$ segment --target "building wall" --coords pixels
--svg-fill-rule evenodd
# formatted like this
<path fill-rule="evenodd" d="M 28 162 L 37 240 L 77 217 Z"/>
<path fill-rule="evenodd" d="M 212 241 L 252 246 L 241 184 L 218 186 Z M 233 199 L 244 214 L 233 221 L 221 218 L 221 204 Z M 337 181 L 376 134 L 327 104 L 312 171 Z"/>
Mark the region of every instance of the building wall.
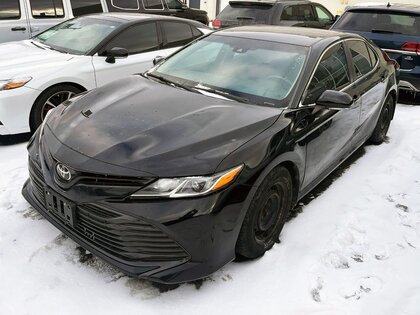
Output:
<path fill-rule="evenodd" d="M 355 4 L 360 3 L 365 3 L 369 2 L 376 3 L 387 3 L 387 1 L 381 0 L 369 0 L 365 1 L 361 0 L 314 0 L 314 1 L 322 4 L 331 11 L 332 14 L 337 15 L 342 14 L 346 6 Z M 201 8 L 207 11 L 209 14 L 210 21 L 211 19 L 212 21 L 217 14 L 216 11 L 216 0 L 201 0 Z M 399 0 L 398 3 L 420 4 L 420 0 Z M 228 4 L 230 0 L 220 0 L 220 11 Z"/>

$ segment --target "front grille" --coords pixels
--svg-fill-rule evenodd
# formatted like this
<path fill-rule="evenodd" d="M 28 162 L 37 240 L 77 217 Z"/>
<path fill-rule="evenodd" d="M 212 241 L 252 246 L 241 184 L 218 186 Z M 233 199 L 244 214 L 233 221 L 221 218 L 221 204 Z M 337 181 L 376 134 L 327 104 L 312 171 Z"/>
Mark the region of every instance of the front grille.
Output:
<path fill-rule="evenodd" d="M 177 261 L 189 258 L 189 255 L 173 240 L 157 227 L 143 220 L 113 211 L 104 207 L 92 204 L 83 204 L 77 206 L 76 215 L 76 227 L 65 226 L 71 230 L 89 243 L 99 248 L 111 256 L 126 261 L 143 261 L 147 262 L 166 261 Z M 29 165 L 30 177 L 33 189 L 34 195 L 43 206 L 45 205 L 44 179 L 41 168 L 34 161 L 30 160 Z M 49 215 L 64 226 L 63 219 L 53 212 L 48 212 Z"/>
<path fill-rule="evenodd" d="M 44 186 L 43 181 L 44 183 L 44 179 L 41 167 L 36 162 L 31 159 L 29 159 L 29 173 L 35 197 L 44 205 L 45 203 Z"/>

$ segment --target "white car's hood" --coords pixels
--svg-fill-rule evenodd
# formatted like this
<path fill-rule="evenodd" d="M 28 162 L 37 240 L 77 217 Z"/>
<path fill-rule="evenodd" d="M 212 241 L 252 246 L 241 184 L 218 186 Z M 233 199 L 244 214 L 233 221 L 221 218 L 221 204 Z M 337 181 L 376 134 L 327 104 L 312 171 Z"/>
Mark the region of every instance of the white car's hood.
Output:
<path fill-rule="evenodd" d="M 18 76 L 34 76 L 38 70 L 45 69 L 45 66 L 58 68 L 60 65 L 64 65 L 69 61 L 74 58 L 74 55 L 59 52 L 47 49 L 40 48 L 36 46 L 29 40 L 14 42 L 0 44 L 0 80 L 9 79 Z"/>

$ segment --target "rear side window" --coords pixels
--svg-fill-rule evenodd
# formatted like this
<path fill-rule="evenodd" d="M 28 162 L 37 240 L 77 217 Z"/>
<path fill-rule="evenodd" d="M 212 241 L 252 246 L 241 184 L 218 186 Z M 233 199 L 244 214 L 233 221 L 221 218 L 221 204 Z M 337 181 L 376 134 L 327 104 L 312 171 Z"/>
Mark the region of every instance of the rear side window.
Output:
<path fill-rule="evenodd" d="M 143 4 L 145 9 L 148 10 L 162 10 L 164 9 L 162 0 L 143 0 Z"/>
<path fill-rule="evenodd" d="M 32 16 L 37 19 L 59 18 L 63 18 L 64 16 L 64 9 L 62 0 L 29 0 L 31 8 Z"/>
<path fill-rule="evenodd" d="M 306 92 L 303 104 L 313 104 L 325 90 L 340 90 L 350 83 L 349 70 L 344 48 L 342 44 L 334 46 L 327 51 L 322 58 L 317 68 Z"/>
<path fill-rule="evenodd" d="M 116 47 L 123 48 L 127 49 L 130 55 L 146 52 L 157 50 L 159 47 L 159 43 L 156 25 L 156 23 L 146 23 L 143 24 L 132 26 L 127 29 L 123 31 L 110 41 L 106 46 L 100 53 L 100 55 L 105 55 L 107 51 L 111 49 Z"/>
<path fill-rule="evenodd" d="M 111 3 L 113 7 L 124 10 L 139 10 L 140 8 L 139 1 L 137 0 L 111 0 Z"/>
<path fill-rule="evenodd" d="M 248 5 L 244 4 L 233 4 L 229 5 L 217 16 L 217 20 L 246 22 L 246 24 L 268 23 L 273 10 L 273 5 L 265 5 L 258 3 Z"/>
<path fill-rule="evenodd" d="M 348 11 L 340 18 L 334 28 L 338 29 L 360 31 L 364 32 L 393 33 L 415 36 L 420 35 L 420 16 L 406 14 L 402 14 L 397 12 L 365 11 Z"/>
<path fill-rule="evenodd" d="M 182 3 L 178 0 L 165 0 L 169 9 L 182 9 Z"/>
<path fill-rule="evenodd" d="M 73 13 L 74 16 L 77 17 L 83 15 L 103 12 L 102 6 L 100 0 L 70 0 L 71 5 Z"/>
<path fill-rule="evenodd" d="M 1 0 L 0 3 L 0 20 L 17 19 L 19 19 L 21 14 L 20 9 L 19 0 Z"/>
<path fill-rule="evenodd" d="M 189 24 L 177 22 L 161 22 L 162 27 L 164 32 L 166 36 L 166 43 L 164 48 L 169 48 L 176 47 L 184 45 L 188 43 L 193 39 L 193 35 L 192 30 Z"/>
<path fill-rule="evenodd" d="M 374 65 L 372 62 L 368 49 L 365 43 L 361 41 L 347 41 L 348 45 L 351 55 L 356 76 L 358 78 L 366 74 L 372 70 Z"/>
<path fill-rule="evenodd" d="M 281 16 L 281 20 L 305 21 L 312 21 L 316 20 L 311 6 L 309 5 L 291 5 L 293 6 L 289 6 L 284 9 Z"/>

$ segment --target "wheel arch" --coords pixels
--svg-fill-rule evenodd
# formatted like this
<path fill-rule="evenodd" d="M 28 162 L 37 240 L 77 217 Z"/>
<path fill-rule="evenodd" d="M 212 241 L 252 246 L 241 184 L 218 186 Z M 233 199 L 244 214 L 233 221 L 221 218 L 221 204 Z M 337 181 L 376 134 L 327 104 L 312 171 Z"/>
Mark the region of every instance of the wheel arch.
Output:
<path fill-rule="evenodd" d="M 29 120 L 28 122 L 31 129 L 32 130 L 31 122 L 34 114 L 34 109 L 35 105 L 38 101 L 44 94 L 46 91 L 52 88 L 63 85 L 69 85 L 79 89 L 83 92 L 89 90 L 80 84 L 73 82 L 59 82 L 61 83 L 56 83 L 47 87 L 40 93 L 34 101 L 31 106 L 30 114 L 28 118 Z"/>

